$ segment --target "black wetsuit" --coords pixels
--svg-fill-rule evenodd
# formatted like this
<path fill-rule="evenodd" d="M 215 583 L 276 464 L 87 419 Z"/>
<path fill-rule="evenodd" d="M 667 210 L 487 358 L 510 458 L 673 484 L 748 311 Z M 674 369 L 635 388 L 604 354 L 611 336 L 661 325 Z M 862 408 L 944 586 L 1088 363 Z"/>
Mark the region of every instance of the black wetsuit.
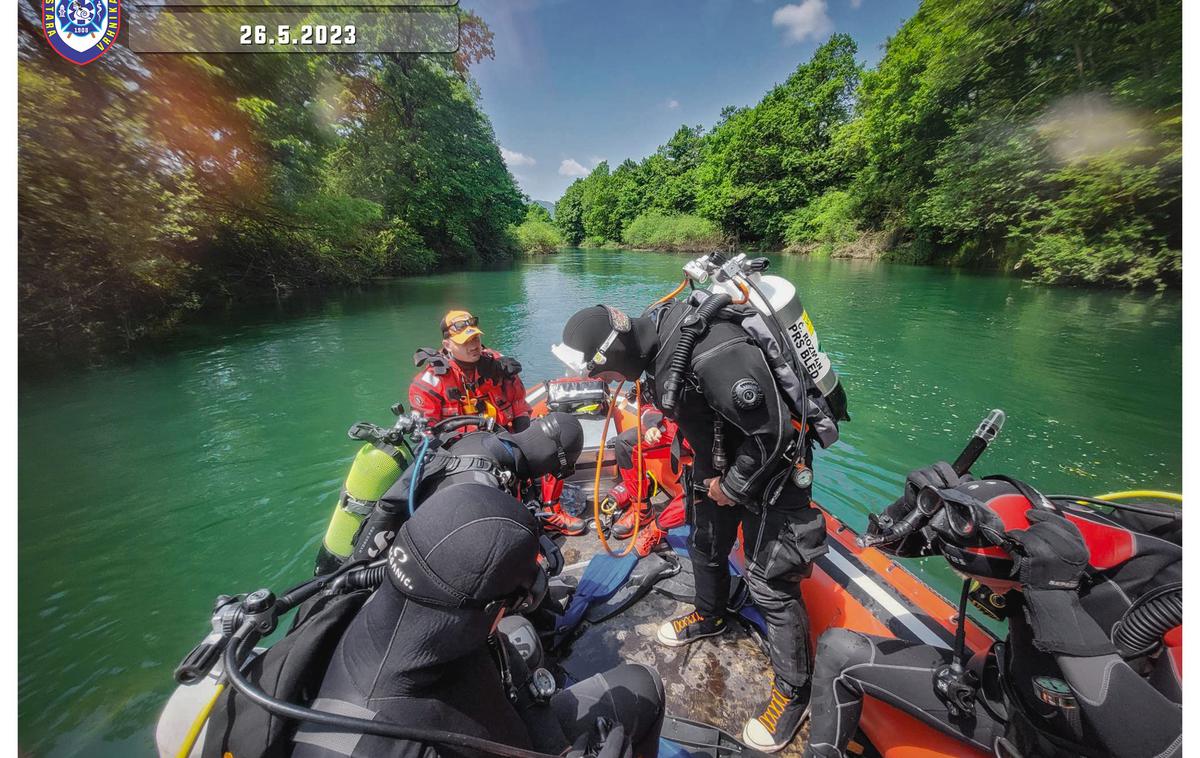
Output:
<path fill-rule="evenodd" d="M 536 702 L 528 683 L 530 675 L 518 650 L 501 634 L 490 634 L 497 611 L 484 601 L 523 593 L 518 577 L 529 574 L 536 558 L 538 526 L 533 516 L 497 491 L 473 485 L 445 489 L 429 498 L 404 527 L 404 534 L 390 551 L 387 578 L 364 605 L 337 645 L 313 708 L 398 724 L 480 737 L 518 747 L 556 754 L 597 729 L 597 718 L 622 725 L 637 754 L 654 756 L 664 710 L 662 683 L 655 670 L 636 664 L 622 665 L 554 694 L 547 702 Z M 295 736 L 295 758 L 430 756 L 464 756 L 474 752 L 440 745 L 334 731 L 305 723 Z M 459 607 L 416 599 L 402 574 L 419 565 L 436 574 L 438 583 L 479 602 Z"/>
<path fill-rule="evenodd" d="M 661 680 L 653 670 L 637 664 L 625 664 L 561 690 L 545 704 L 535 703 L 528 690 L 528 673 L 516 649 L 500 634 L 490 644 L 487 640 L 487 621 L 481 613 L 419 607 L 396 592 L 379 591 L 367 603 L 336 651 L 314 707 L 364 718 L 461 733 L 555 754 L 595 727 L 597 717 L 623 723 L 635 745 L 643 741 L 656 742 L 665 703 Z M 434 756 L 473 755 L 470 751 L 373 736 L 332 733 L 316 727 L 302 727 L 296 737 L 295 758 Z M 510 699 L 497 660 L 496 646 L 503 644 L 517 702 Z M 641 745 L 643 751 L 657 746 Z"/>
<path fill-rule="evenodd" d="M 697 344 L 673 416 L 694 453 L 693 488 L 688 520 L 692 527 L 690 545 L 696 586 L 695 605 L 705 618 L 725 614 L 730 588 L 727 560 L 741 524 L 743 528 L 750 594 L 767 622 L 771 659 L 777 677 L 793 687 L 803 687 L 810 678 L 809 622 L 800 589 L 800 580 L 810 574 L 812 561 L 826 552 L 824 515 L 810 504 L 811 488 L 798 489 L 789 478 L 785 452 L 796 437 L 789 406 L 777 387 L 762 351 L 738 324 L 717 319 Z M 680 335 L 679 326 L 688 309 L 681 303 L 669 303 L 654 313 L 660 348 L 649 369 L 657 405 L 661 405 L 661 379 L 665 376 Z M 721 488 L 736 505 L 721 508 L 705 494 L 704 480 L 722 476 Z M 723 445 L 729 465 L 721 472 L 714 460 L 715 424 L 723 424 Z M 763 503 L 766 496 L 774 495 L 774 502 Z"/>
<path fill-rule="evenodd" d="M 1143 531 L 1134 535 L 1129 557 L 1093 575 L 1086 591 L 1064 593 L 1063 611 L 1052 626 L 1066 637 L 1098 640 L 1102 643 L 1073 655 L 1045 650 L 1064 647 L 1059 639 L 1050 645 L 1035 635 L 1020 592 L 1008 593 L 1009 636 L 993 650 L 997 665 L 983 668 L 984 691 L 993 690 L 998 705 L 981 696 L 970 715 L 955 717 L 933 689 L 933 670 L 952 661 L 951 650 L 837 628 L 828 630 L 819 641 L 814 672 L 811 733 L 804 756 L 841 756 L 857 728 L 864 695 L 879 699 L 944 732 L 991 754 L 998 738 L 1004 738 L 1023 756 L 1171 756 L 1181 754 L 1182 674 L 1171 651 L 1161 650 L 1127 660 L 1104 647 L 1114 625 L 1134 600 L 1155 588 L 1182 582 L 1180 545 Z M 1130 525 L 1091 511 L 1069 509 L 1076 515 L 1101 524 Z"/>

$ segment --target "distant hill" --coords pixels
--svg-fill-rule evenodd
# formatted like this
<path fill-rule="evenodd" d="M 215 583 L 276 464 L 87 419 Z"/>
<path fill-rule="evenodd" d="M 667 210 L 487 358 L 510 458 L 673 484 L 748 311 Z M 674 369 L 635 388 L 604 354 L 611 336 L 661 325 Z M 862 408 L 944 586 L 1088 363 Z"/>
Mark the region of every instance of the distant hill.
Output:
<path fill-rule="evenodd" d="M 542 207 L 548 211 L 552 218 L 554 217 L 556 204 L 553 202 L 541 200 L 533 200 L 532 202 Z"/>

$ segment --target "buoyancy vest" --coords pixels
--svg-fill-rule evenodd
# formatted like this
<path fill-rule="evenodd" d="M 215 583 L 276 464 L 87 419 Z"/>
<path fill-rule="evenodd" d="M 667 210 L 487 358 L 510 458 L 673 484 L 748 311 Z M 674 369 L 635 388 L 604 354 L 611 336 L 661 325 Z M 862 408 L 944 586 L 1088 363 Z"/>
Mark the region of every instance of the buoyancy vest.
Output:
<path fill-rule="evenodd" d="M 1173 646 L 1170 633 L 1149 650 L 1130 651 L 1122 646 L 1119 625 L 1144 614 L 1137 612 L 1140 599 L 1182 589 L 1182 546 L 1156 533 L 1170 521 L 1150 519 L 1119 511 L 1106 515 L 1086 506 L 1056 501 L 1059 511 L 1078 527 L 1090 553 L 1086 589 L 1080 592 L 1080 607 L 1113 641 L 1117 653 L 1156 690 L 1174 703 L 1182 701 L 1181 649 Z M 1066 708 L 1045 694 L 1045 682 L 1062 682 L 1064 678 L 1053 656 L 1038 650 L 1033 644 L 1033 633 L 1024 617 L 1019 593 L 1013 592 L 1009 604 L 1010 626 L 1004 684 L 1010 704 L 1009 738 L 1023 755 L 1072 756 L 1098 756 L 1110 753 L 1069 704 L 1075 693 L 1067 691 Z"/>
<path fill-rule="evenodd" d="M 774 377 L 776 386 L 790 407 L 794 418 L 805 420 L 809 433 L 826 449 L 839 438 L 838 422 L 851 419 L 848 414 L 845 391 L 840 382 L 828 398 L 809 385 L 805 376 L 794 371 L 762 315 L 749 306 L 727 306 L 720 311 L 716 318 L 737 326 L 747 339 L 762 351 Z M 687 316 L 712 294 L 706 290 L 696 290 L 685 302 L 669 301 L 647 313 L 656 326 L 664 353 L 670 350 Z"/>

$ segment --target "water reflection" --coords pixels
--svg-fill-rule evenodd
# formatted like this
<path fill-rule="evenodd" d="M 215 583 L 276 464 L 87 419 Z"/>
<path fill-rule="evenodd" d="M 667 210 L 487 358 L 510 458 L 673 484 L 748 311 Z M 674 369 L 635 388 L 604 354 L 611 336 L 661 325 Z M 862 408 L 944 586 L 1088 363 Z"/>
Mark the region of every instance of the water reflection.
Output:
<path fill-rule="evenodd" d="M 439 342 L 438 319 L 452 306 L 479 314 L 488 344 L 522 360 L 529 383 L 560 371 L 547 349 L 575 309 L 604 302 L 637 312 L 678 283 L 682 256 L 595 251 L 566 253 L 506 269 L 450 273 L 315 296 L 303 293 L 277 302 L 237 304 L 190 326 L 170 347 L 106 369 L 22 382 L 20 390 L 19 601 L 20 744 L 37 755 L 125 756 L 150 753 L 152 719 L 171 687 L 170 670 L 203 631 L 210 602 L 217 593 L 286 584 L 305 575 L 354 447 L 343 434 L 355 419 L 388 420 L 387 406 L 405 396 L 415 348 Z M 1044 489 L 1094 492 L 1137 485 L 1180 486 L 1180 298 L 1044 288 L 1007 278 L 929 268 L 771 256 L 773 271 L 794 281 L 848 389 L 853 422 L 844 426 L 844 442 L 818 456 L 818 498 L 856 527 L 896 493 L 907 469 L 954 455 L 986 409 L 1003 406 L 1010 420 L 982 468 L 1027 478 Z"/>

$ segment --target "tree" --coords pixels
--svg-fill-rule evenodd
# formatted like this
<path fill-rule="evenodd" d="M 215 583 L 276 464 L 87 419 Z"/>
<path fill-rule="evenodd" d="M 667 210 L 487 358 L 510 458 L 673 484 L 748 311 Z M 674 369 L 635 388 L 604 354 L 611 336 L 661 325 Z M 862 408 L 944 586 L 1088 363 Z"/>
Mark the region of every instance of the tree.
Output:
<path fill-rule="evenodd" d="M 712 219 L 743 242 L 756 242 L 776 247 L 783 240 L 787 212 L 810 201 L 842 178 L 843 172 L 832 149 L 834 135 L 839 126 L 850 120 L 860 68 L 854 58 L 858 48 L 847 34 L 835 34 L 817 50 L 809 61 L 800 65 L 786 81 L 773 89 L 753 108 L 723 111 L 724 121 L 711 132 L 696 171 L 698 208 L 702 216 Z"/>
<path fill-rule="evenodd" d="M 571 245 L 579 245 L 585 237 L 585 232 L 583 220 L 583 179 L 576 179 L 567 189 L 561 198 L 557 201 L 554 222 L 561 231 L 566 242 Z"/>
<path fill-rule="evenodd" d="M 170 330 L 202 297 L 362 280 L 378 274 L 420 272 L 440 264 L 506 258 L 517 250 L 509 229 L 525 215 L 521 195 L 503 163 L 490 121 L 481 111 L 468 67 L 492 54 L 491 33 L 478 15 L 462 12 L 457 55 L 281 55 L 135 56 L 119 48 L 82 70 L 56 58 L 40 36 L 40 7 L 27 0 L 19 4 L 20 340 L 23 355 L 37 359 L 56 352 L 88 357 Z"/>

